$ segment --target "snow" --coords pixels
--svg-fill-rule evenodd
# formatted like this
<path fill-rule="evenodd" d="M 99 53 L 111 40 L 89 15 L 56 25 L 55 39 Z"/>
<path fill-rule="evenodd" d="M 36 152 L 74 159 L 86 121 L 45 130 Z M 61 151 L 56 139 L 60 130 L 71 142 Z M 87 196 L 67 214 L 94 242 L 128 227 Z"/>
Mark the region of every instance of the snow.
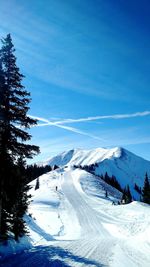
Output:
<path fill-rule="evenodd" d="M 135 183 L 141 188 L 143 187 L 146 171 L 150 176 L 150 162 L 141 158 L 134 154 L 123 148 L 115 147 L 110 149 L 102 148 L 98 148 L 91 150 L 86 150 L 76 149 L 64 152 L 40 164 L 44 165 L 48 164 L 52 166 L 56 164 L 56 165 L 64 167 L 65 165 L 69 166 L 78 165 L 76 166 L 83 165 L 81 166 L 90 165 L 97 163 L 98 167 L 95 168 L 95 174 L 98 175 L 104 174 L 107 172 L 109 176 L 114 175 L 117 179 L 121 186 L 123 188 L 129 184 L 132 195 L 134 199 L 139 200 L 140 196 L 134 188 Z"/>
<path fill-rule="evenodd" d="M 93 175 L 79 169 L 75 169 L 70 166 L 66 168 L 57 169 L 39 177 L 40 188 L 35 191 L 36 180 L 31 182 L 32 189 L 29 191 L 32 195 L 32 201 L 29 207 L 29 214 L 24 216 L 30 233 L 29 237 L 20 241 L 19 245 L 13 244 L 13 249 L 10 251 L 10 244 L 6 247 L 1 246 L 0 251 L 2 255 L 1 266 L 22 266 L 74 266 L 123 267 L 127 266 L 136 267 L 150 267 L 150 210 L 149 205 L 135 201 L 127 205 L 112 205 L 112 201 L 118 201 L 121 196 L 120 192 L 115 189 Z M 119 157 L 119 151 L 114 150 L 115 157 Z M 104 197 L 107 189 L 108 197 Z M 22 245 L 22 249 L 18 248 Z"/>
<path fill-rule="evenodd" d="M 121 148 L 117 147 L 111 149 L 101 148 L 97 148 L 93 150 L 92 150 L 72 149 L 72 150 L 65 152 L 62 153 L 42 163 L 39 164 L 43 165 L 47 165 L 48 164 L 54 166 L 52 165 L 64 166 L 68 164 L 71 165 L 89 165 L 98 162 L 100 162 L 106 159 L 114 157 L 120 157 L 121 153 Z"/>

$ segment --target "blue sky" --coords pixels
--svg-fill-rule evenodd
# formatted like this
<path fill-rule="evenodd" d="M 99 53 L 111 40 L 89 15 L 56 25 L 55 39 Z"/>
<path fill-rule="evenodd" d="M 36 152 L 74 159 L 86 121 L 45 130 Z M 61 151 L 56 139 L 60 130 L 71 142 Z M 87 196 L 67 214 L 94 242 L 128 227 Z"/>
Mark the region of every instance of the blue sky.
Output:
<path fill-rule="evenodd" d="M 150 160 L 150 77 L 149 73 L 150 69 L 150 4 L 148 0 L 76 0 L 28 0 L 24 1 L 14 0 L 0 0 L 0 27 L 1 37 L 5 37 L 7 33 L 11 33 L 16 50 L 17 62 L 21 71 L 26 77 L 23 82 L 27 90 L 31 92 L 32 100 L 29 114 L 39 119 L 39 126 L 31 129 L 32 143 L 40 146 L 41 153 L 34 161 L 45 159 L 62 151 L 78 147 L 88 149 L 99 147 L 106 147 L 121 146 L 145 158 Z"/>

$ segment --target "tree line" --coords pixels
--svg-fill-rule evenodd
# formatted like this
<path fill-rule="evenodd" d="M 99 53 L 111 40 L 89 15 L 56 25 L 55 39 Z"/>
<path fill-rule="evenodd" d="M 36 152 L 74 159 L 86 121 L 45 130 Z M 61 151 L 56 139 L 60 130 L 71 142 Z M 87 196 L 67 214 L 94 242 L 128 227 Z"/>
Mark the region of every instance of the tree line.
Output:
<path fill-rule="evenodd" d="M 126 185 L 125 188 L 122 188 L 117 179 L 114 175 L 110 176 L 109 176 L 107 172 L 103 175 L 104 174 L 98 175 L 96 175 L 98 177 L 105 181 L 106 183 L 112 186 L 121 192 L 122 194 L 121 202 L 125 204 L 132 202 L 133 198 L 131 193 L 129 185 Z M 139 187 L 135 182 L 134 188 L 140 195 L 140 201 L 145 203 L 150 204 L 150 184 L 147 172 L 145 175 L 144 181 L 143 188 Z M 79 168 L 88 172 L 95 175 L 95 173 L 95 171 L 98 166 L 98 165 L 96 162 L 95 164 L 80 166 L 82 165 L 74 165 L 75 168 Z"/>
<path fill-rule="evenodd" d="M 24 167 L 24 171 L 26 175 L 26 183 L 28 183 L 37 178 L 43 174 L 44 174 L 53 170 L 53 168 L 49 165 L 43 166 L 39 166 L 36 164 L 32 165 L 26 165 L 28 166 Z"/>

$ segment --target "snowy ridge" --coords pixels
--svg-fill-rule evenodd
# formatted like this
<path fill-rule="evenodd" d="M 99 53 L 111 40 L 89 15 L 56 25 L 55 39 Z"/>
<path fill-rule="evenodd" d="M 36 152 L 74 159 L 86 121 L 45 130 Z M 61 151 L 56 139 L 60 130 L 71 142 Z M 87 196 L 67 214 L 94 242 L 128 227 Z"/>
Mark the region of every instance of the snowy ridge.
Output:
<path fill-rule="evenodd" d="M 111 149 L 102 148 L 98 148 L 91 150 L 74 149 L 66 152 L 64 152 L 40 164 L 45 165 L 47 164 L 52 165 L 56 165 L 62 166 L 70 164 L 68 165 L 89 165 L 100 162 L 106 159 L 110 159 L 114 157 L 120 157 L 122 153 L 122 148 L 116 147 Z"/>
<path fill-rule="evenodd" d="M 53 165 L 64 166 L 66 165 L 71 166 L 75 165 L 79 166 L 80 165 L 84 166 L 87 165 L 91 165 L 97 163 L 98 166 L 95 169 L 95 174 L 98 175 L 104 174 L 107 172 L 109 176 L 115 176 L 123 189 L 127 185 L 129 185 L 133 196 L 135 199 L 139 200 L 140 196 L 134 189 L 135 182 L 139 187 L 143 187 L 144 180 L 146 171 L 150 176 L 150 162 L 134 154 L 123 148 L 117 147 L 109 149 L 103 148 L 99 148 L 91 150 L 86 150 L 76 149 L 64 152 L 41 164 L 46 165 L 46 164 Z"/>

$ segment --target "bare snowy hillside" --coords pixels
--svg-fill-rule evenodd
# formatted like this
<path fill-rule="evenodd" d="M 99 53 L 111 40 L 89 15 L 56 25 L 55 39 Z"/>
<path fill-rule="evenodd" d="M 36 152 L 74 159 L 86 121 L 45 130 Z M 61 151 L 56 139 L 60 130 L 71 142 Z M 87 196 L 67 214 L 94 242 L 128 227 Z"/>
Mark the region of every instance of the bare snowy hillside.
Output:
<path fill-rule="evenodd" d="M 92 150 L 86 150 L 76 149 L 64 152 L 40 164 L 44 165 L 48 164 L 52 166 L 53 165 L 63 166 L 67 165 L 69 166 L 78 165 L 76 166 L 83 165 L 81 166 L 89 165 L 87 166 L 97 163 L 97 167 L 95 169 L 94 173 L 97 175 L 105 174 L 107 172 L 109 176 L 115 176 L 123 189 L 127 185 L 129 185 L 133 196 L 135 199 L 139 200 L 140 196 L 134 188 L 135 182 L 139 187 L 143 187 L 144 180 L 146 171 L 150 176 L 150 162 L 134 154 L 123 148 L 117 147 L 111 149 L 99 148 Z"/>

